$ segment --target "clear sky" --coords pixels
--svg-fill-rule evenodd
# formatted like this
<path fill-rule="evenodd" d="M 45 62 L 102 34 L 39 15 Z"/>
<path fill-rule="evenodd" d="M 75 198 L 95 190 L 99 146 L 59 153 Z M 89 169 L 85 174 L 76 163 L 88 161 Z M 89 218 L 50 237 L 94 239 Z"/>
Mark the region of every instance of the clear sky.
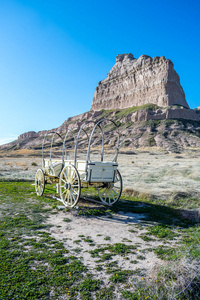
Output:
<path fill-rule="evenodd" d="M 164 56 L 172 60 L 186 95 L 186 99 L 190 107 L 194 108 L 200 105 L 200 0 L 194 0 L 120 0 L 103 0 L 99 1 L 91 0 L 76 1 L 60 0 L 0 0 L 0 144 L 13 140 L 19 135 L 27 131 L 36 131 L 55 128 L 61 125 L 67 118 L 90 110 L 95 88 L 100 80 L 104 79 L 115 62 L 116 55 L 124 53 L 132 53 L 136 59 L 143 54 L 151 56 Z"/>

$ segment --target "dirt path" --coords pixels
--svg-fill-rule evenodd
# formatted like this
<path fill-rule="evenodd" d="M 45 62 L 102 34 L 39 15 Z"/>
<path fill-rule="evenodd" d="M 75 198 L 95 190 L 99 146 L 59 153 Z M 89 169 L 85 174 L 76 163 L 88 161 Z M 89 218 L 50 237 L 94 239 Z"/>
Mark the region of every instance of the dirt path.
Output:
<path fill-rule="evenodd" d="M 51 215 L 47 220 L 47 224 L 51 224 L 50 232 L 52 237 L 64 243 L 65 248 L 82 261 L 83 263 L 96 278 L 104 281 L 105 285 L 109 284 L 110 273 L 107 271 L 118 268 L 122 271 L 128 271 L 135 272 L 135 276 L 140 280 L 144 277 L 152 277 L 156 266 L 160 266 L 165 263 L 157 257 L 153 250 L 160 246 L 172 247 L 177 241 L 176 239 L 169 241 L 163 241 L 155 238 L 145 242 L 142 238 L 147 232 L 143 222 L 145 219 L 145 214 L 129 213 L 131 212 L 124 213 L 120 211 L 114 214 L 106 216 L 96 216 L 88 217 L 75 215 L 71 212 L 62 211 L 62 205 L 59 212 L 55 215 Z M 130 276 L 130 283 L 132 280 L 132 276 Z"/>

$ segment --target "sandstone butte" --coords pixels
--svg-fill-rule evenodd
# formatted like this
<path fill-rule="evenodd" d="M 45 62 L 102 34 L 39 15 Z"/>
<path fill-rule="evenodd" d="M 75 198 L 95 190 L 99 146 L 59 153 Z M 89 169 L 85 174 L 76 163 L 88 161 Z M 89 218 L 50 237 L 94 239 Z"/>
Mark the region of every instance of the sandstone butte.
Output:
<path fill-rule="evenodd" d="M 179 76 L 174 69 L 172 62 L 163 56 L 152 58 L 144 54 L 137 59 L 130 53 L 118 55 L 115 64 L 104 80 L 100 81 L 95 90 L 91 110 L 80 115 L 68 118 L 60 127 L 49 130 L 36 132 L 32 131 L 26 132 L 20 135 L 17 140 L 5 145 L 0 146 L 0 149 L 8 149 L 13 150 L 26 148 L 31 149 L 41 149 L 44 134 L 48 132 L 56 131 L 64 135 L 67 131 L 75 126 L 80 127 L 83 122 L 91 120 L 97 120 L 106 117 L 115 120 L 120 125 L 122 136 L 128 130 L 128 134 L 124 143 L 125 147 L 133 148 L 154 146 L 164 148 L 170 152 L 179 152 L 188 147 L 200 147 L 200 106 L 196 109 L 190 109 L 186 101 L 184 92 L 181 86 Z M 113 145 L 115 137 L 110 138 L 106 134 L 105 145 Z M 97 137 L 93 144 L 98 146 L 100 141 Z M 74 147 L 73 142 L 70 147 Z"/>
<path fill-rule="evenodd" d="M 112 68 L 107 75 L 106 79 L 100 81 L 95 91 L 91 109 L 95 111 L 103 109 L 107 110 L 110 109 L 122 109 L 136 106 L 140 106 L 148 103 L 155 104 L 161 107 L 165 107 L 174 105 L 178 105 L 189 108 L 185 98 L 185 94 L 181 85 L 179 76 L 174 69 L 172 61 L 163 57 L 165 56 L 151 58 L 150 56 L 144 55 L 140 56 L 137 60 L 131 53 L 127 54 L 122 54 L 117 56 L 115 65 Z"/>

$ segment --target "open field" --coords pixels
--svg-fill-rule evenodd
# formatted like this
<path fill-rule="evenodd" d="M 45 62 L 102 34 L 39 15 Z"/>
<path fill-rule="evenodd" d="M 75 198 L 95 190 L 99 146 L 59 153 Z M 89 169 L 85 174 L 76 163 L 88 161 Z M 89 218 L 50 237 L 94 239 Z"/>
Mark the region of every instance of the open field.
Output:
<path fill-rule="evenodd" d="M 37 168 L 41 167 L 41 158 L 36 156 L 30 158 L 30 153 L 24 153 L 22 157 L 9 157 L 4 155 L 0 160 L 0 220 L 0 299 L 124 299 L 199 299 L 200 295 L 200 270 L 199 259 L 200 255 L 199 198 L 199 182 L 200 174 L 198 167 L 200 156 L 196 150 L 178 155 L 168 154 L 157 150 L 149 152 L 140 151 L 135 154 L 119 156 L 120 170 L 124 180 L 124 192 L 121 199 L 117 204 L 110 208 L 84 201 L 80 201 L 77 208 L 71 209 L 64 209 L 58 201 L 54 200 L 48 196 L 52 192 L 50 187 L 45 191 L 45 195 L 41 197 L 36 196 L 31 182 L 15 182 L 15 180 L 33 180 Z"/>
<path fill-rule="evenodd" d="M 171 153 L 154 148 L 148 149 L 132 151 L 129 155 L 127 154 L 119 154 L 118 159 L 119 165 L 119 169 L 122 175 L 124 188 L 131 190 L 136 193 L 151 196 L 155 196 L 159 198 L 167 199 L 174 196 L 177 192 L 187 196 L 200 198 L 200 153 L 199 149 L 191 149 L 179 154 Z M 39 152 L 36 157 L 33 150 L 19 150 L 12 153 L 0 153 L 0 180 L 34 180 L 36 170 L 41 167 L 42 163 L 41 155 Z M 105 155 L 105 160 L 112 160 L 113 154 Z M 95 153 L 93 156 L 94 160 L 101 158 Z M 70 158 L 73 158 L 73 152 L 70 153 Z M 80 158 L 86 158 L 85 153 Z"/>

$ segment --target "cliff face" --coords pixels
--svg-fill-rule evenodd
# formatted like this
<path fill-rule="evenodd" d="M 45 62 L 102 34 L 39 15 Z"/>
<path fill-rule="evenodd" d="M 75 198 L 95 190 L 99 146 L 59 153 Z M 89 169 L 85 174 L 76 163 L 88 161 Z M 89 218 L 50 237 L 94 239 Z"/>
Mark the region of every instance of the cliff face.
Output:
<path fill-rule="evenodd" d="M 189 108 L 189 107 L 185 99 L 185 95 L 180 83 L 179 77 L 173 67 L 173 63 L 169 59 L 165 59 L 165 56 L 151 58 L 150 56 L 143 55 L 136 60 L 131 53 L 129 54 L 124 54 L 116 56 L 116 63 L 107 75 L 107 78 L 99 82 L 94 94 L 91 110 L 112 109 L 121 109 L 135 106 L 139 106 L 150 103 L 163 107 L 174 105 L 180 105 Z"/>

